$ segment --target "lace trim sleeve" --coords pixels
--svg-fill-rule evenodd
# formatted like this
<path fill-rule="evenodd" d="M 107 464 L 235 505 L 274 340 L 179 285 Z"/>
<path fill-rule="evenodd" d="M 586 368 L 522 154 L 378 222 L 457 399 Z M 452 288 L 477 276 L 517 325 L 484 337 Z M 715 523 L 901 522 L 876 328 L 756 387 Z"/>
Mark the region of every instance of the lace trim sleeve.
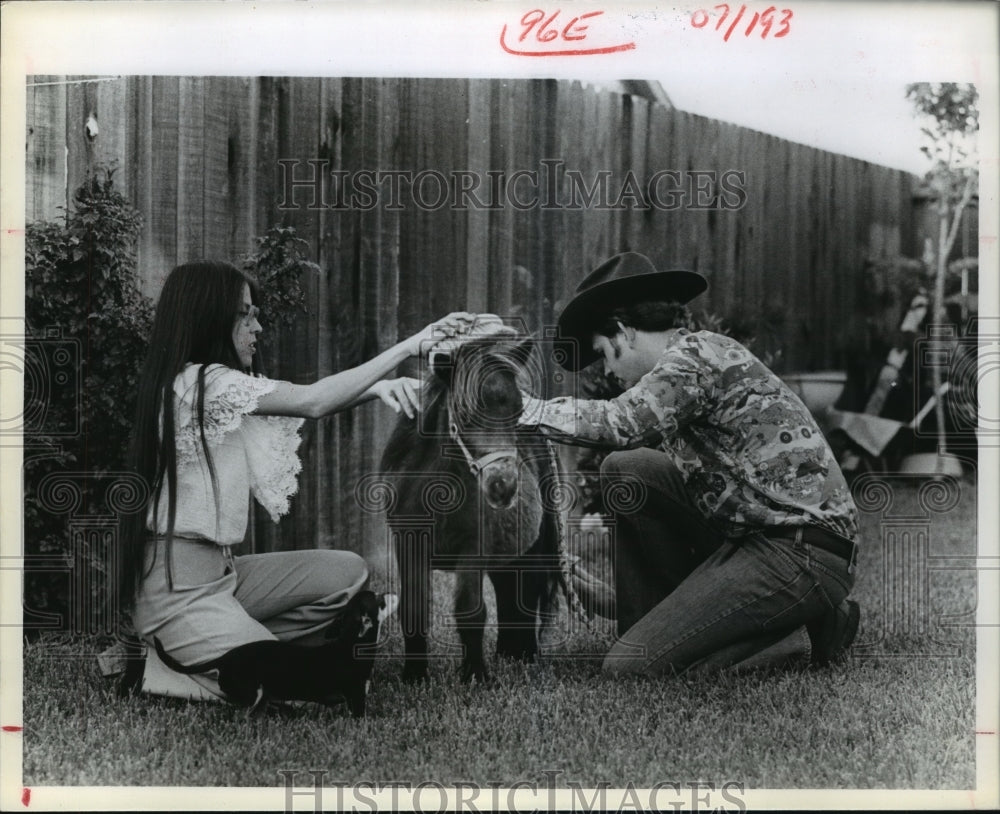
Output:
<path fill-rule="evenodd" d="M 301 439 L 299 431 L 304 419 L 279 416 L 247 416 L 244 424 L 243 433 L 246 440 L 246 452 L 250 473 L 251 491 L 255 498 L 267 510 L 274 523 L 289 511 L 289 500 L 298 490 L 297 478 L 302 468 L 297 452 Z"/>
<path fill-rule="evenodd" d="M 253 377 L 228 368 L 213 366 L 205 372 L 204 415 L 204 435 L 210 448 L 219 444 L 227 434 L 239 429 L 244 417 L 256 409 L 260 397 L 272 391 L 279 382 L 275 380 Z M 179 466 L 193 461 L 198 457 L 201 443 L 197 417 L 198 411 L 197 384 L 198 366 L 192 365 L 179 375 L 175 387 L 175 430 L 177 462 Z"/>

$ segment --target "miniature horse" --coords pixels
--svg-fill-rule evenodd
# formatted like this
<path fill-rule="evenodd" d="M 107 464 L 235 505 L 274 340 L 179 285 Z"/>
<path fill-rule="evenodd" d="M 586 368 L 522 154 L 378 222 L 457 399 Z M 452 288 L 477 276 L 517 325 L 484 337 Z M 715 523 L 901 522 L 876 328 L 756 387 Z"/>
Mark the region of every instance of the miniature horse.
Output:
<path fill-rule="evenodd" d="M 516 426 L 524 405 L 516 379 L 531 353 L 531 340 L 516 341 L 516 331 L 467 341 L 448 353 L 432 356 L 431 371 L 425 380 L 420 412 L 415 419 L 401 417 L 382 457 L 382 476 L 388 479 L 396 498 L 388 519 L 394 541 L 400 581 L 400 615 L 405 645 L 404 681 L 426 677 L 432 569 L 456 571 L 454 617 L 464 651 L 460 671 L 463 681 L 487 679 L 483 642 L 486 613 L 482 595 L 484 573 L 490 577 L 497 601 L 497 654 L 529 661 L 535 659 L 540 618 L 551 612 L 560 581 L 558 516 L 544 506 L 539 484 L 552 477 L 548 445 L 533 431 Z"/>

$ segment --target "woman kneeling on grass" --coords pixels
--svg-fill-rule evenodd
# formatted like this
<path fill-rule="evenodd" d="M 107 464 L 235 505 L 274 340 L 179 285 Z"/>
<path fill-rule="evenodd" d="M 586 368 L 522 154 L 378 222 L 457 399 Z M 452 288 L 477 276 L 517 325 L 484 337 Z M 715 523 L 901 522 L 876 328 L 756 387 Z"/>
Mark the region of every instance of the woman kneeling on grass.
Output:
<path fill-rule="evenodd" d="M 171 657 L 182 664 L 201 664 L 249 643 L 277 640 L 304 647 L 322 644 L 325 629 L 369 579 L 365 560 L 349 551 L 307 550 L 234 557 L 232 550 L 246 535 L 251 492 L 275 522 L 287 512 L 289 499 L 297 490 L 299 429 L 304 419 L 330 415 L 376 397 L 411 416 L 418 405 L 413 379 L 381 379 L 402 362 L 433 343 L 426 340 L 460 331 L 472 316 L 455 312 L 361 365 L 303 386 L 262 377 L 255 356 L 259 325 L 255 283 L 235 267 L 218 261 L 180 265 L 167 277 L 156 311 L 149 351 L 139 381 L 131 464 L 152 490 L 147 510 L 127 518 L 119 588 L 124 611 L 131 610 L 135 632 L 151 646 L 156 638 Z"/>

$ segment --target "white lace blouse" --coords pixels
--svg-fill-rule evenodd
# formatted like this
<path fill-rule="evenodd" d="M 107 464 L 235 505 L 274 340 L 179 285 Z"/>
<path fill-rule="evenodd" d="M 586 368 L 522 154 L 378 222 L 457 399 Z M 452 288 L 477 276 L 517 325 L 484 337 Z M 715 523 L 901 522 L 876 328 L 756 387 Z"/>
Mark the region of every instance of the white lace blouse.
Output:
<path fill-rule="evenodd" d="M 261 396 L 272 391 L 279 381 L 254 377 L 221 365 L 211 365 L 206 369 L 204 401 L 204 433 L 212 459 L 218 490 L 216 499 L 198 428 L 196 386 L 199 365 L 189 364 L 176 378 L 174 384 L 174 412 L 177 470 L 177 495 L 174 533 L 178 535 L 204 537 L 226 546 L 242 542 L 246 533 L 250 493 L 265 508 L 275 522 L 289 510 L 289 498 L 297 492 L 297 477 L 301 467 L 297 452 L 302 418 L 252 415 Z M 159 501 L 156 532 L 163 534 L 167 529 L 168 496 L 165 483 Z M 153 512 L 151 507 L 146 525 L 153 530 Z"/>

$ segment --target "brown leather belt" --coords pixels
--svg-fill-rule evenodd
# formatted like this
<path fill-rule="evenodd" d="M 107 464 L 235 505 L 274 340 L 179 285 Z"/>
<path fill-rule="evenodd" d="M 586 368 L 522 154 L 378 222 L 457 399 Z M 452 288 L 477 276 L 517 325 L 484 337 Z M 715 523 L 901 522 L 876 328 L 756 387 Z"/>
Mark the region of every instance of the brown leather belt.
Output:
<path fill-rule="evenodd" d="M 762 533 L 767 537 L 791 540 L 797 543 L 803 542 L 834 554 L 844 559 L 853 567 L 857 551 L 857 543 L 830 531 L 813 526 L 807 526 L 794 527 L 786 526 L 773 526 L 764 529 Z"/>

